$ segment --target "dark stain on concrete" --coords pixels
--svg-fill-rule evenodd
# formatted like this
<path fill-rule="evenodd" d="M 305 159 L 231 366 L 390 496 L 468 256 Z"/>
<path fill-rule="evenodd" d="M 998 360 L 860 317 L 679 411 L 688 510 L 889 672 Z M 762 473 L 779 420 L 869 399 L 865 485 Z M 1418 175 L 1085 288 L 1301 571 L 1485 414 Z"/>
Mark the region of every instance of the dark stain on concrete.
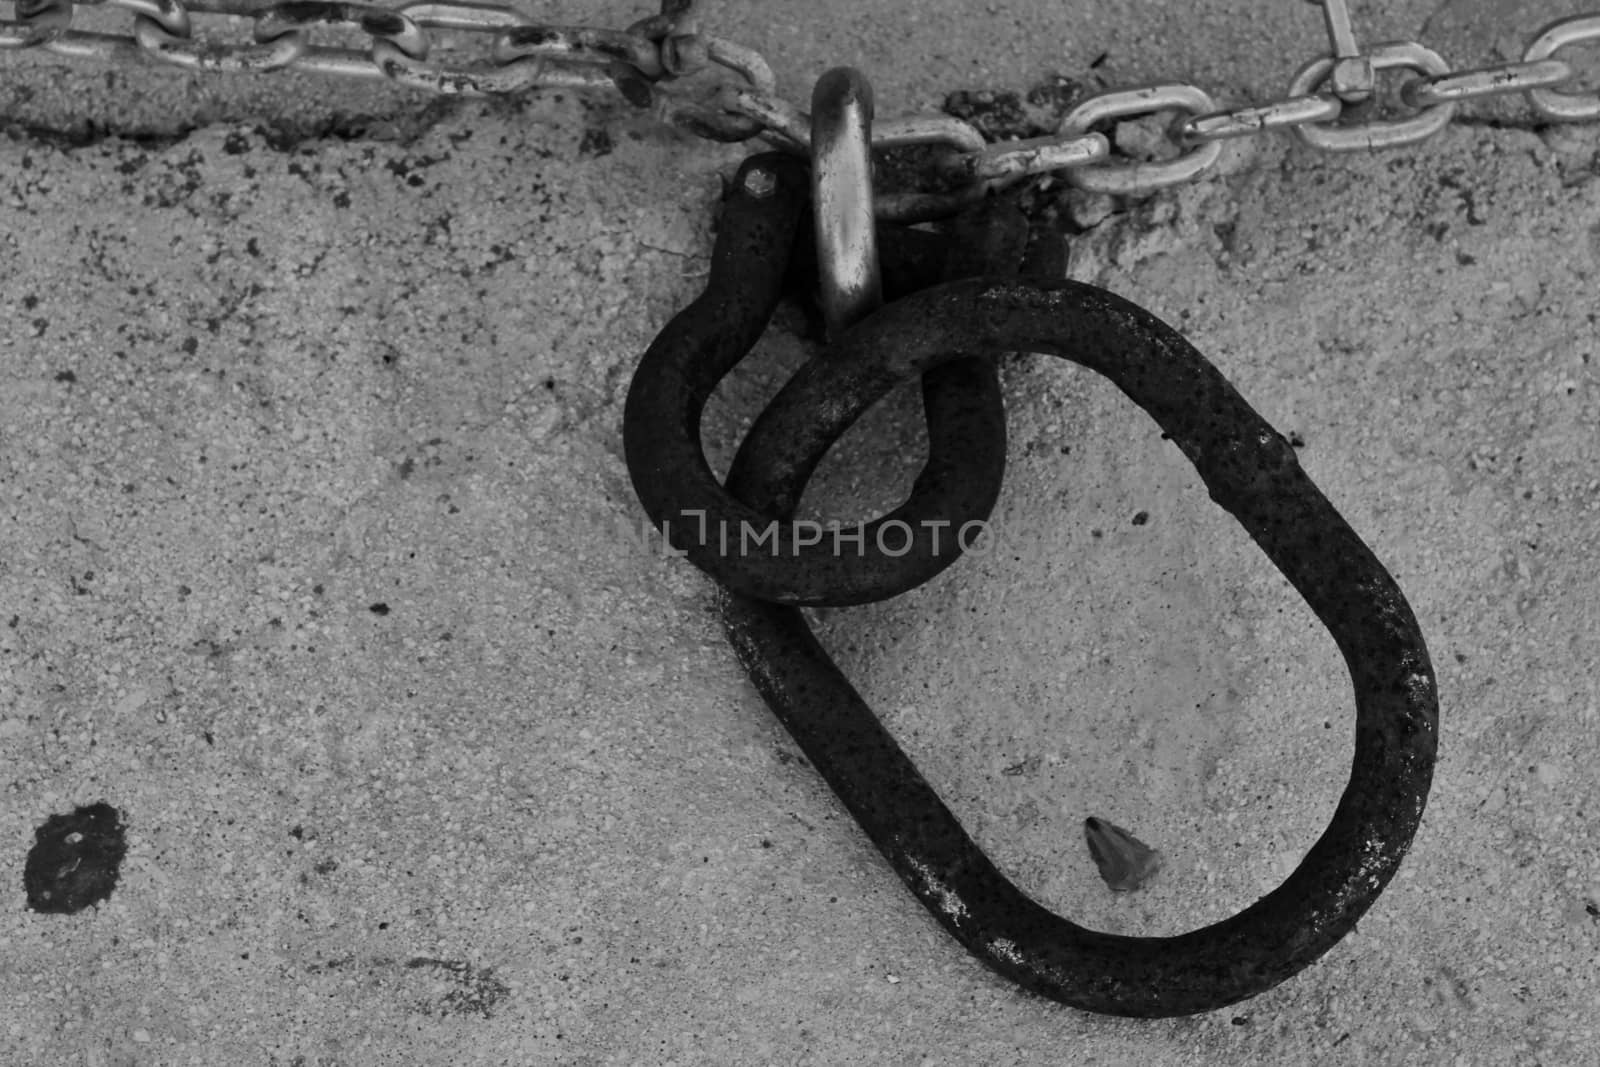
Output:
<path fill-rule="evenodd" d="M 118 810 L 101 801 L 93 805 L 78 808 L 70 815 L 52 815 L 35 831 L 36 841 L 26 860 L 23 879 L 29 908 L 40 913 L 72 914 L 107 900 L 115 887 L 126 851 L 125 830 Z"/>

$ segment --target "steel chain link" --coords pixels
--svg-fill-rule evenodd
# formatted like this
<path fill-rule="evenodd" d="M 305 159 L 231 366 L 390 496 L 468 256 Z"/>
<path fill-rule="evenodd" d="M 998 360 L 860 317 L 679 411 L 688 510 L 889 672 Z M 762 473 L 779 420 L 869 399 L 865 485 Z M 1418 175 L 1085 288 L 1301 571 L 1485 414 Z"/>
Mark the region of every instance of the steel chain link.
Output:
<path fill-rule="evenodd" d="M 16 18 L 0 21 L 0 49 L 37 49 L 66 57 L 118 64 L 152 60 L 194 71 L 244 73 L 289 70 L 393 82 L 439 94 L 494 95 L 546 88 L 619 93 L 630 103 L 708 139 L 731 142 L 762 136 L 793 152 L 810 152 L 810 116 L 778 94 L 772 69 L 757 52 L 701 30 L 695 0 L 662 0 L 661 12 L 621 30 L 547 24 L 503 4 L 421 0 L 393 9 L 351 0 L 291 0 L 249 10 L 244 0 L 10 0 Z M 1557 52 L 1600 41 L 1600 13 L 1563 18 L 1538 31 L 1519 61 L 1458 72 L 1417 41 L 1390 42 L 1363 49 L 1356 43 L 1345 0 L 1309 0 L 1323 9 L 1331 52 L 1308 61 L 1295 75 L 1283 100 L 1223 109 L 1200 87 L 1174 83 L 1099 94 L 1074 107 L 1051 136 L 990 144 L 973 125 L 951 116 L 921 116 L 878 122 L 872 134 L 875 149 L 926 144 L 940 149 L 940 169 L 957 190 L 881 198 L 879 216 L 904 220 L 950 215 L 994 187 L 1054 171 L 1085 190 L 1132 196 L 1192 180 L 1216 164 L 1222 141 L 1288 128 L 1310 145 L 1332 151 L 1394 147 L 1420 142 L 1444 129 L 1462 101 L 1522 93 L 1539 116 L 1558 121 L 1600 120 L 1600 91 L 1562 91 L 1578 74 Z M 1098 129 L 1117 119 L 1176 112 L 1166 131 L 1170 158 L 1144 161 L 1112 160 L 1109 140 Z M 1395 96 L 1409 115 L 1349 120 L 1348 108 L 1372 100 L 1379 70 L 1409 72 Z M 116 35 L 73 28 L 77 6 L 116 7 L 132 15 L 131 32 Z M 202 40 L 193 29 L 196 15 L 253 23 L 249 41 Z M 461 62 L 443 59 L 448 34 L 483 39 L 477 59 Z M 310 36 L 330 27 L 366 37 L 362 46 L 313 44 Z"/>

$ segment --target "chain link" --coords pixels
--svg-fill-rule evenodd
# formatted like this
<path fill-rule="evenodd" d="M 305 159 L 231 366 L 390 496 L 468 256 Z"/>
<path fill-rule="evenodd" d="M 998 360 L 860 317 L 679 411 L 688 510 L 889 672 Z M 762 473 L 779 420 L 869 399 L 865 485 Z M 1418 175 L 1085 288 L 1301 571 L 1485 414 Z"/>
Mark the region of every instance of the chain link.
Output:
<path fill-rule="evenodd" d="M 1403 119 L 1373 119 L 1343 127 L 1325 123 L 1303 123 L 1293 127 L 1295 133 L 1308 145 L 1330 151 L 1395 147 L 1422 141 L 1441 131 L 1452 120 L 1456 107 L 1452 101 L 1432 104 Z M 1406 69 L 1425 77 L 1439 77 L 1449 73 L 1448 64 L 1435 52 L 1412 41 L 1377 45 L 1362 57 L 1374 73 L 1388 69 Z M 1292 97 L 1306 97 L 1326 82 L 1333 83 L 1341 61 L 1327 56 L 1308 62 L 1292 79 L 1289 90 Z M 1333 84 L 1334 95 L 1338 97 L 1339 89 Z"/>
<path fill-rule="evenodd" d="M 0 21 L 0 49 L 36 49 L 66 57 L 112 63 L 153 61 L 200 72 L 258 73 L 287 70 L 391 82 L 440 94 L 493 95 L 554 88 L 619 94 L 631 104 L 705 138 L 732 143 L 761 135 L 792 152 L 810 153 L 811 117 L 778 95 L 771 67 L 756 51 L 701 31 L 695 0 L 662 0 L 661 11 L 622 30 L 550 25 L 502 4 L 423 0 L 392 9 L 352 0 L 291 0 L 246 12 L 233 0 L 10 0 L 16 18 Z M 1302 65 L 1283 100 L 1219 110 L 1206 92 L 1192 85 L 1168 84 L 1104 93 L 1078 104 L 1051 136 L 989 144 L 973 125 L 946 115 L 881 121 L 873 129 L 873 148 L 931 146 L 943 179 L 955 190 L 879 197 L 878 215 L 907 221 L 951 214 L 996 187 L 1050 172 L 1085 190 L 1133 196 L 1194 179 L 1215 165 L 1223 141 L 1287 128 L 1313 147 L 1334 151 L 1396 147 L 1420 142 L 1444 129 L 1464 101 L 1521 94 L 1538 114 L 1553 121 L 1600 121 L 1600 91 L 1566 89 L 1579 72 L 1556 52 L 1600 42 L 1600 13 L 1559 19 L 1537 33 L 1518 62 L 1454 72 L 1438 54 L 1414 41 L 1392 42 L 1363 49 L 1356 41 L 1345 0 L 1308 0 L 1322 8 L 1330 51 Z M 1150 160 L 1115 160 L 1104 130 L 1119 120 L 1154 114 L 1173 116 L 1165 131 L 1169 149 Z M 1395 96 L 1408 114 L 1398 118 L 1352 118 L 1348 110 L 1375 97 L 1379 71 L 1410 72 Z M 131 32 L 113 35 L 72 28 L 77 6 L 112 7 L 131 15 Z M 202 40 L 193 30 L 194 15 L 253 23 L 248 41 Z M 462 62 L 441 58 L 453 37 L 479 41 L 480 58 Z M 313 44 L 310 35 L 331 30 L 366 38 L 362 44 Z"/>

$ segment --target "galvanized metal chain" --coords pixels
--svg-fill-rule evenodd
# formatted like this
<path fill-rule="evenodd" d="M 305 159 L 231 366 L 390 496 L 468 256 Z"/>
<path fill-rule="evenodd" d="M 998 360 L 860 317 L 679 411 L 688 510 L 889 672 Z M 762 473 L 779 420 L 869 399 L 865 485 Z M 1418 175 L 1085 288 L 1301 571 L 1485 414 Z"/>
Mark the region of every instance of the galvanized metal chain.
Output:
<path fill-rule="evenodd" d="M 761 136 L 795 153 L 811 150 L 811 116 L 778 94 L 772 69 L 757 52 L 702 30 L 695 0 L 662 0 L 661 11 L 622 30 L 550 25 L 502 4 L 423 0 L 392 9 L 351 0 L 294 0 L 262 6 L 243 0 L 11 0 L 16 19 L 0 21 L 0 49 L 36 49 L 73 58 L 115 63 L 156 61 L 196 71 L 246 73 L 288 70 L 388 81 L 441 94 L 489 95 L 548 89 L 619 93 L 631 104 L 711 140 L 742 141 Z M 975 126 L 947 114 L 878 121 L 873 130 L 873 148 L 932 145 L 948 191 L 883 197 L 877 207 L 880 216 L 905 220 L 949 215 L 993 187 L 1054 171 L 1084 190 L 1131 196 L 1192 180 L 1216 164 L 1223 141 L 1289 129 L 1309 145 L 1332 151 L 1388 148 L 1420 142 L 1444 129 L 1465 100 L 1524 93 L 1536 113 L 1555 121 L 1600 120 L 1600 91 L 1560 91 L 1578 76 L 1559 51 L 1600 41 L 1600 13 L 1563 18 L 1537 32 L 1518 61 L 1457 72 L 1433 50 L 1411 40 L 1360 47 L 1344 0 L 1309 0 L 1322 8 L 1331 51 L 1302 65 L 1281 100 L 1221 109 L 1206 91 L 1190 84 L 1167 83 L 1094 95 L 1066 113 L 1054 135 L 990 144 Z M 1166 159 L 1113 159 L 1110 141 L 1096 127 L 1157 112 L 1176 115 L 1166 129 Z M 132 32 L 112 35 L 72 27 L 77 6 L 119 8 L 132 16 Z M 1397 94 L 1404 116 L 1367 118 L 1383 70 L 1409 72 Z M 197 37 L 194 15 L 251 20 L 250 40 L 230 42 Z M 440 57 L 459 36 L 484 42 L 486 55 L 460 62 Z M 310 36 L 330 27 L 362 39 L 358 45 L 313 44 Z"/>

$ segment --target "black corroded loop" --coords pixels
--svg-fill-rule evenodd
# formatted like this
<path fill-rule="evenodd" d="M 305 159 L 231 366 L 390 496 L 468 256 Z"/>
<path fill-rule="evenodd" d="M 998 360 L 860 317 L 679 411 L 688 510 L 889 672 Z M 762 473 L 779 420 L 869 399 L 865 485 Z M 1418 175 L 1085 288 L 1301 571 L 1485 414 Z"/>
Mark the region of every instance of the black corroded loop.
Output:
<path fill-rule="evenodd" d="M 699 426 L 704 406 L 718 383 L 754 346 L 777 304 L 809 185 L 805 165 L 794 158 L 772 153 L 747 161 L 732 187 L 719 224 L 710 277 L 702 295 L 669 323 L 643 356 L 631 384 L 624 415 L 624 446 L 633 485 L 648 515 L 673 546 L 728 588 L 774 602 L 804 606 L 861 604 L 896 596 L 936 576 L 962 553 L 956 534 L 970 523 L 985 521 L 997 500 L 1005 464 L 1004 411 L 993 363 L 977 357 L 951 361 L 923 379 L 923 400 L 928 429 L 928 458 L 905 503 L 871 522 L 835 531 L 780 522 L 732 497 L 713 476 L 700 445 Z M 772 181 L 753 179 L 758 171 Z"/>
<path fill-rule="evenodd" d="M 1048 911 L 1011 883 L 985 856 L 819 645 L 799 611 L 725 594 L 725 628 L 752 680 L 803 751 L 915 895 L 976 957 L 1029 990 L 1081 1009 L 1123 1016 L 1165 1017 L 1213 1010 L 1264 991 L 1307 967 L 1349 932 L 1394 875 L 1418 828 L 1430 785 L 1437 747 L 1437 684 L 1414 614 L 1391 576 L 1300 467 L 1290 446 L 1178 332 L 1142 309 L 1103 290 L 1075 283 L 1029 284 L 977 280 L 944 285 L 889 305 L 845 335 L 838 350 L 813 359 L 787 385 L 753 429 L 727 487 L 746 503 L 779 514 L 796 475 L 853 414 L 838 398 L 862 405 L 906 376 L 927 372 L 957 350 L 992 348 L 1055 354 L 1106 376 L 1155 420 L 1193 463 L 1215 501 L 1231 513 L 1295 587 L 1334 637 L 1350 670 L 1356 702 L 1356 744 L 1350 780 L 1326 831 L 1283 885 L 1230 919 L 1174 937 L 1134 938 L 1088 930 Z"/>

